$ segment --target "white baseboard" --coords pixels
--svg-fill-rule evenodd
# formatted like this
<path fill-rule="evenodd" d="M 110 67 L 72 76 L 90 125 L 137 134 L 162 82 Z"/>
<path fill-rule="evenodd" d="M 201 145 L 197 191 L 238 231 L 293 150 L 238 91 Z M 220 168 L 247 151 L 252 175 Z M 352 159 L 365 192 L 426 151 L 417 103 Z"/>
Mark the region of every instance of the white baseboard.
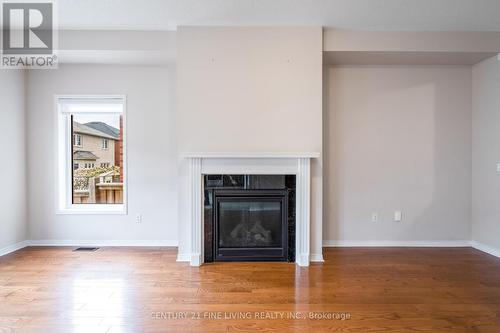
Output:
<path fill-rule="evenodd" d="M 176 261 L 179 262 L 190 262 L 191 256 L 189 253 L 178 253 Z"/>
<path fill-rule="evenodd" d="M 125 247 L 177 247 L 179 243 L 175 240 L 31 240 L 29 242 L 29 246 L 70 246 L 74 247 L 83 246 L 108 247 L 122 246 Z"/>
<path fill-rule="evenodd" d="M 203 258 L 202 254 L 198 253 L 196 253 L 191 255 L 190 265 L 196 267 L 197 267 L 201 266 L 203 262 Z"/>
<path fill-rule="evenodd" d="M 100 247 L 113 246 L 136 247 L 177 247 L 179 243 L 175 240 L 165 241 L 137 240 L 27 240 L 10 245 L 0 249 L 0 256 L 14 252 L 28 246 L 96 246 Z M 323 241 L 323 247 L 471 247 L 494 256 L 500 258 L 500 249 L 495 248 L 475 241 L 452 241 L 447 240 L 443 241 Z M 177 257 L 177 262 L 190 262 L 191 258 L 190 254 L 179 253 Z M 310 257 L 311 262 L 324 262 L 323 254 L 311 254 Z"/>
<path fill-rule="evenodd" d="M 327 241 L 323 241 L 323 247 L 471 247 L 470 241 L 466 240 L 449 240 L 427 241 L 362 241 Z"/>
<path fill-rule="evenodd" d="M 500 258 L 500 249 L 495 248 L 485 244 L 474 241 L 471 241 L 471 246 L 476 249 L 494 256 Z"/>
<path fill-rule="evenodd" d="M 295 262 L 298 266 L 305 267 L 309 266 L 311 260 L 310 259 L 310 254 L 308 253 L 296 253 L 295 258 Z"/>
<path fill-rule="evenodd" d="M 314 253 L 310 255 L 310 261 L 313 262 L 324 262 L 323 254 L 322 253 L 316 254 Z"/>
<path fill-rule="evenodd" d="M 14 252 L 23 248 L 29 245 L 29 241 L 22 241 L 17 243 L 1 248 L 0 249 L 0 256 L 6 255 L 10 253 Z"/>

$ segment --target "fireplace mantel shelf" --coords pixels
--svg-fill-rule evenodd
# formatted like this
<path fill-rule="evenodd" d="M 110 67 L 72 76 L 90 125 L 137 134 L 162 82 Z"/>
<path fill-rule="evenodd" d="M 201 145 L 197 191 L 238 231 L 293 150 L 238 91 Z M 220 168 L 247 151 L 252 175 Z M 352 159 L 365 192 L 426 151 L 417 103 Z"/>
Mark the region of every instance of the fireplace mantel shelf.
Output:
<path fill-rule="evenodd" d="M 296 153 L 292 152 L 264 152 L 262 153 L 258 152 L 252 153 L 254 152 L 197 152 L 191 153 L 183 153 L 181 156 L 185 158 L 233 158 L 319 158 L 321 153 L 315 152 L 300 152 Z"/>

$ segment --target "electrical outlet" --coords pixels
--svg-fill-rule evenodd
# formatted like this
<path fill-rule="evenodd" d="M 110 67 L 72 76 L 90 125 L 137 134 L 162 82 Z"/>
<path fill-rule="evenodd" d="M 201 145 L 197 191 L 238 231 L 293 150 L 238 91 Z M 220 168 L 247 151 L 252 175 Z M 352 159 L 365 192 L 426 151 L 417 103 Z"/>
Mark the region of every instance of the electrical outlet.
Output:
<path fill-rule="evenodd" d="M 402 220 L 402 212 L 400 211 L 395 211 L 394 216 L 394 221 L 397 222 L 401 222 Z"/>
<path fill-rule="evenodd" d="M 372 213 L 371 220 L 373 222 L 378 222 L 378 213 Z"/>
<path fill-rule="evenodd" d="M 136 217 L 136 223 L 142 223 L 142 216 L 141 214 L 137 214 Z"/>
<path fill-rule="evenodd" d="M 496 169 L 497 173 L 500 173 L 500 163 L 497 163 L 496 165 Z"/>

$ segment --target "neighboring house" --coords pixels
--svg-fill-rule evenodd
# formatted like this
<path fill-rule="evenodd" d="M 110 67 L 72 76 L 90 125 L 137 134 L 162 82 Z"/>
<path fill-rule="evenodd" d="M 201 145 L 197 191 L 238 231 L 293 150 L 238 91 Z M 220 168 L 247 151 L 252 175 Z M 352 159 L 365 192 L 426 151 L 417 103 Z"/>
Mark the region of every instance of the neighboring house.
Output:
<path fill-rule="evenodd" d="M 86 124 L 81 124 L 74 121 L 73 124 L 73 167 L 75 170 L 84 168 L 107 167 L 116 165 L 115 158 L 115 146 L 120 139 L 119 130 L 104 123 L 94 122 Z"/>
<path fill-rule="evenodd" d="M 87 126 L 104 133 L 114 137 L 119 138 L 120 134 L 120 130 L 102 122 L 89 122 L 84 124 Z"/>
<path fill-rule="evenodd" d="M 120 130 L 107 124 L 102 122 L 91 122 L 85 123 L 85 125 L 94 129 L 120 139 L 114 143 L 115 152 L 114 165 L 120 167 L 120 182 L 123 182 L 123 120 L 121 115 L 119 124 Z"/>
<path fill-rule="evenodd" d="M 96 204 L 108 204 L 123 203 L 123 181 L 122 174 L 123 170 L 122 147 L 122 137 L 121 133 L 122 125 L 120 121 L 120 130 L 101 122 L 91 122 L 83 124 L 73 121 L 73 166 L 74 170 L 73 181 L 73 203 L 81 204 L 85 203 Z M 102 170 L 96 170 L 97 174 L 92 170 L 80 170 L 103 167 L 107 168 L 115 165 L 117 168 Z"/>

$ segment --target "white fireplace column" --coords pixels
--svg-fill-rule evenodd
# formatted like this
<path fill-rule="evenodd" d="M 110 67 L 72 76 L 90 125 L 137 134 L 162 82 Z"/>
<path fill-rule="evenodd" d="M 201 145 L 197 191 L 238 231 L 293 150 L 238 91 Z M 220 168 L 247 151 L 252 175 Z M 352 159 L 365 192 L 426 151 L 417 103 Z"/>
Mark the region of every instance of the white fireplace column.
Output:
<path fill-rule="evenodd" d="M 300 266 L 308 266 L 310 261 L 310 230 L 311 184 L 310 167 L 311 159 L 320 157 L 318 153 L 276 154 L 278 153 L 255 154 L 221 153 L 192 153 L 185 155 L 189 163 L 189 206 L 190 250 L 189 259 L 191 266 L 200 266 L 203 262 L 204 253 L 203 248 L 204 241 L 203 236 L 203 175 L 210 174 L 292 174 L 296 175 L 296 242 L 295 251 L 296 263 Z"/>
<path fill-rule="evenodd" d="M 200 266 L 203 262 L 203 199 L 203 186 L 201 169 L 202 159 L 194 157 L 189 159 L 190 160 L 189 167 L 190 170 L 189 175 L 189 181 L 190 189 L 189 193 L 190 207 L 190 217 L 191 239 L 190 264 L 193 266 Z"/>

